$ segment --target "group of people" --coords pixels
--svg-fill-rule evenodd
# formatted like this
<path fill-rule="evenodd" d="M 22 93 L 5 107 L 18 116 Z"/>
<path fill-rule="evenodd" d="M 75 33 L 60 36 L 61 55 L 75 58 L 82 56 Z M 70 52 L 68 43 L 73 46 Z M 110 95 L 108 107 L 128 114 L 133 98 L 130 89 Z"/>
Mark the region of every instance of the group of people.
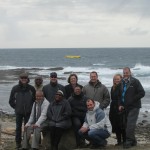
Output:
<path fill-rule="evenodd" d="M 41 131 L 44 137 L 48 132 L 49 134 L 51 145 L 51 150 L 58 150 L 59 144 L 64 132 L 71 127 L 74 130 L 77 148 L 86 146 L 85 139 L 89 142 L 88 146 L 93 149 L 104 147 L 108 144 L 106 139 L 111 135 L 111 132 L 116 133 L 117 143 L 116 145 L 123 145 L 123 148 L 129 148 L 136 145 L 137 143 L 135 136 L 135 131 L 136 123 L 141 106 L 141 99 L 146 94 L 141 84 L 138 79 L 132 77 L 130 68 L 126 67 L 123 70 L 123 76 L 119 74 L 116 74 L 113 79 L 113 85 L 110 92 L 109 92 L 108 88 L 99 81 L 97 72 L 94 71 L 90 73 L 90 80 L 88 84 L 84 86 L 78 84 L 78 78 L 76 74 L 71 74 L 68 78 L 68 85 L 64 86 L 58 83 L 57 73 L 55 72 L 50 73 L 50 83 L 43 86 L 43 80 L 41 76 L 37 76 L 35 79 L 35 85 L 33 86 L 29 84 L 29 78 L 27 73 L 22 73 L 19 77 L 19 83 L 12 88 L 9 101 L 10 106 L 15 109 L 16 119 L 16 134 L 15 138 L 16 144 L 16 148 L 25 150 L 30 148 L 29 143 L 31 133 L 33 133 L 32 143 L 31 146 L 33 150 L 38 150 L 41 139 Z M 107 117 L 105 109 L 110 105 L 109 118 Z M 22 138 L 22 124 L 24 120 L 24 128 L 23 141 Z"/>

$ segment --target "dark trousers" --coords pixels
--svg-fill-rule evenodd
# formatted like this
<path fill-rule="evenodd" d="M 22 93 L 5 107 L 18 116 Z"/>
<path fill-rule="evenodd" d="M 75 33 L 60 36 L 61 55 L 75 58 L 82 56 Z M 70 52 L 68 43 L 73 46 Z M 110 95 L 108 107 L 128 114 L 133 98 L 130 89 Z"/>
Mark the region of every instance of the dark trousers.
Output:
<path fill-rule="evenodd" d="M 138 117 L 140 109 L 138 108 L 134 108 L 128 111 L 127 112 L 127 120 L 126 135 L 126 142 L 129 143 L 136 143 L 137 142 L 135 136 L 135 132 L 136 124 Z"/>
<path fill-rule="evenodd" d="M 119 144 L 123 142 L 123 144 L 126 140 L 126 133 L 125 129 L 120 129 L 116 130 L 115 134 L 116 132 L 117 143 Z"/>
<path fill-rule="evenodd" d="M 74 133 L 75 133 L 76 141 L 77 146 L 81 146 L 79 145 L 82 144 L 81 139 L 81 137 L 80 137 L 78 132 L 82 125 L 83 125 L 84 119 L 85 118 L 80 117 L 82 118 L 76 117 L 72 117 L 72 121 Z"/>
<path fill-rule="evenodd" d="M 30 115 L 26 115 L 16 114 L 16 134 L 15 139 L 16 143 L 19 143 L 20 145 L 22 138 L 21 139 L 22 136 L 22 124 L 24 119 L 24 125 L 28 122 Z"/>
<path fill-rule="evenodd" d="M 58 145 L 63 134 L 64 132 L 66 130 L 58 127 L 50 127 L 50 137 L 52 150 L 58 150 Z"/>

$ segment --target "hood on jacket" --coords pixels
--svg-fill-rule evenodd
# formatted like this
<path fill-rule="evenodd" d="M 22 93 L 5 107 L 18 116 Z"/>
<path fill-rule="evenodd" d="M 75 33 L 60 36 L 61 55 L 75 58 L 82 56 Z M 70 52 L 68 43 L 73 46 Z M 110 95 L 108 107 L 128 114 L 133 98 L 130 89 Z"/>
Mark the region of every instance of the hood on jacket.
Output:
<path fill-rule="evenodd" d="M 88 112 L 86 113 L 93 114 L 97 111 L 96 110 L 100 108 L 99 105 L 100 107 L 100 103 L 97 101 L 95 101 L 95 105 L 93 110 L 88 110 Z"/>

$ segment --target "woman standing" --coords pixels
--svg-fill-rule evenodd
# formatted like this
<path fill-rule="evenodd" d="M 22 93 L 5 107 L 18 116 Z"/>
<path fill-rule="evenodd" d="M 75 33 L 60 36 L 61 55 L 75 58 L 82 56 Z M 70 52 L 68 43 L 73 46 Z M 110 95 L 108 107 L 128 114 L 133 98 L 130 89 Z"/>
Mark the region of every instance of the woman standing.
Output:
<path fill-rule="evenodd" d="M 78 78 L 76 74 L 70 74 L 70 76 L 68 78 L 68 82 L 69 84 L 65 86 L 66 95 L 66 99 L 67 99 L 71 96 L 74 91 L 74 89 L 76 86 L 80 86 L 82 90 L 83 86 L 78 84 L 77 81 L 78 83 Z"/>
<path fill-rule="evenodd" d="M 122 78 L 123 77 L 119 74 L 116 74 L 113 78 L 113 85 L 111 89 L 111 101 L 110 108 L 109 117 L 112 127 L 112 132 L 115 133 L 116 133 L 117 142 L 118 143 L 114 145 L 118 146 L 116 145 L 121 145 L 123 141 L 124 143 L 125 141 L 125 114 L 124 112 L 120 112 L 119 109 L 119 105 L 118 105 L 122 95 L 121 88 L 121 83 L 120 85 Z"/>

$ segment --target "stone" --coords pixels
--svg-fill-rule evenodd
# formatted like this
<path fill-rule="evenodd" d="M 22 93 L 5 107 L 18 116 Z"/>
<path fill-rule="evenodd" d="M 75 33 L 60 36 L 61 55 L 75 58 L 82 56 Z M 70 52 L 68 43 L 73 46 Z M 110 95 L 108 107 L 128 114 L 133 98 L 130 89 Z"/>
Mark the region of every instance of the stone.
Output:
<path fill-rule="evenodd" d="M 68 129 L 70 130 L 66 130 L 62 136 L 62 137 L 59 144 L 59 149 L 62 150 L 70 150 L 75 149 L 76 145 L 76 141 L 73 129 Z M 43 137 L 42 146 L 44 146 L 45 150 L 46 148 L 51 150 L 50 141 L 50 132 L 49 134 L 47 131 L 46 136 Z"/>

